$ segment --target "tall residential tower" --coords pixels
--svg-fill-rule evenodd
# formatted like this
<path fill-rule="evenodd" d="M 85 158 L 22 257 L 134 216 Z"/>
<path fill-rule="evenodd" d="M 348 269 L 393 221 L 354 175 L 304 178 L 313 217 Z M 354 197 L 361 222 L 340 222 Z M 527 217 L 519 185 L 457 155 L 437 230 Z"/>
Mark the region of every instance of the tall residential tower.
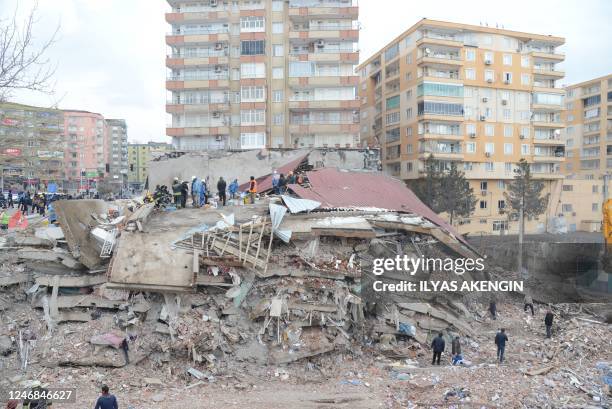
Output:
<path fill-rule="evenodd" d="M 545 226 L 546 217 L 554 216 L 560 193 L 561 179 L 560 165 L 564 160 L 564 143 L 560 134 L 563 124 L 561 118 L 564 90 L 557 84 L 565 75 L 556 66 L 565 59 L 556 49 L 564 43 L 564 38 L 484 27 L 423 19 L 394 40 L 359 66 L 361 106 L 361 134 L 364 141 L 382 146 L 384 171 L 408 181 L 423 177 L 425 160 L 431 155 L 440 169 L 447 169 L 455 161 L 469 180 L 478 198 L 475 214 L 458 222 L 461 232 L 490 232 L 517 228 L 507 214 L 504 193 L 507 182 L 513 178 L 515 165 L 522 157 L 530 162 L 533 175 L 546 183 L 545 193 L 551 193 L 550 207 L 542 219 L 528 224 L 533 229 Z"/>
<path fill-rule="evenodd" d="M 165 39 L 170 51 L 166 61 L 170 74 L 166 85 L 169 95 L 167 111 L 172 117 L 172 123 L 167 132 L 177 149 L 188 150 L 240 149 L 338 146 L 351 147 L 359 145 L 359 103 L 355 96 L 359 78 L 353 73 L 359 58 L 357 47 L 359 32 L 357 23 L 358 8 L 352 0 L 199 0 L 168 0 L 173 10 L 165 16 L 172 29 Z"/>

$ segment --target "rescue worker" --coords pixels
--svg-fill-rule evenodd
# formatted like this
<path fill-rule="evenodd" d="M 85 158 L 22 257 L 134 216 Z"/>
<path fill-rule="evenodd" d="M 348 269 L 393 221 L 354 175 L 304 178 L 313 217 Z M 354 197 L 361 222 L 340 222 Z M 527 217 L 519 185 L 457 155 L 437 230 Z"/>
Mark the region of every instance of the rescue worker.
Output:
<path fill-rule="evenodd" d="M 287 182 L 287 184 L 295 184 L 296 182 L 296 175 L 292 172 L 294 171 L 290 171 L 288 175 Z"/>
<path fill-rule="evenodd" d="M 281 173 L 279 178 L 278 185 L 278 190 L 281 195 L 286 193 L 287 180 L 285 176 Z"/>
<path fill-rule="evenodd" d="M 226 207 L 226 181 L 222 178 L 224 177 L 220 177 L 217 184 L 218 193 L 219 197 L 219 201 L 223 203 L 221 204 Z"/>
<path fill-rule="evenodd" d="M 13 194 L 11 189 L 9 189 L 8 192 L 8 197 L 7 202 L 9 207 L 12 208 L 14 207 L 13 198 Z"/>
<path fill-rule="evenodd" d="M 187 181 L 183 181 L 181 184 L 180 193 L 181 191 L 181 206 L 183 209 L 186 208 L 187 198 L 189 191 L 189 187 Z"/>
<path fill-rule="evenodd" d="M 554 315 L 553 315 L 552 311 L 548 310 L 545 316 L 544 323 L 545 321 L 546 331 L 546 338 L 551 338 L 552 334 L 552 328 Z"/>
<path fill-rule="evenodd" d="M 436 364 L 436 360 L 438 365 L 440 365 L 441 353 L 444 351 L 445 347 L 445 342 L 443 336 L 444 335 L 440 332 L 437 337 L 433 339 L 431 346 L 433 350 L 432 366 Z"/>
<path fill-rule="evenodd" d="M 456 336 L 453 340 L 451 345 L 452 349 L 453 364 L 455 365 L 457 362 L 462 360 L 461 353 L 461 345 L 459 336 Z"/>
<path fill-rule="evenodd" d="M 5 230 L 7 231 L 10 218 L 10 216 L 8 210 L 6 210 L 0 214 L 0 229 Z"/>
<path fill-rule="evenodd" d="M 238 184 L 238 180 L 236 179 L 234 179 L 229 186 L 229 190 L 230 196 L 231 199 L 235 199 L 237 194 L 239 185 Z"/>
<path fill-rule="evenodd" d="M 250 176 L 249 189 L 249 191 L 248 189 L 251 204 L 255 204 L 255 199 L 257 192 L 257 182 L 254 177 L 255 176 Z"/>
<path fill-rule="evenodd" d="M 206 180 L 205 178 L 201 178 L 200 189 L 200 206 L 202 206 L 208 203 L 207 198 L 207 185 Z"/>
<path fill-rule="evenodd" d="M 525 294 L 524 303 L 524 312 L 527 312 L 527 308 L 530 308 L 532 316 L 534 316 L 534 312 L 533 301 L 531 295 L 528 293 Z"/>
<path fill-rule="evenodd" d="M 500 363 L 503 363 L 504 358 L 505 346 L 508 339 L 504 328 L 501 328 L 499 332 L 496 334 L 495 339 L 495 343 L 497 346 L 497 356 L 499 360 Z"/>
<path fill-rule="evenodd" d="M 280 177 L 276 170 L 274 170 L 272 176 L 272 186 L 274 194 L 279 194 L 279 181 Z"/>
<path fill-rule="evenodd" d="M 199 181 L 196 176 L 192 176 L 191 186 L 191 190 L 192 206 L 195 208 L 199 207 Z"/>
<path fill-rule="evenodd" d="M 172 186 L 172 191 L 174 200 L 174 204 L 178 210 L 179 206 L 181 198 L 181 184 L 179 181 L 178 177 L 175 177 Z"/>
<path fill-rule="evenodd" d="M 109 387 L 106 385 L 102 385 L 101 390 L 102 393 L 97 400 L 94 409 L 118 409 L 118 404 L 117 400 L 115 396 L 109 393 Z"/>

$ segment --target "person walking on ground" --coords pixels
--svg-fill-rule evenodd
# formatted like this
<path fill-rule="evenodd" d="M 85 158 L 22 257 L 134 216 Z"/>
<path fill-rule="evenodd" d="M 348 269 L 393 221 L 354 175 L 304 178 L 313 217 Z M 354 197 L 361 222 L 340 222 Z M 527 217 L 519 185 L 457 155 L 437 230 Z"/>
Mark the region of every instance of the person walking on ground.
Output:
<path fill-rule="evenodd" d="M 545 321 L 546 331 L 546 338 L 551 338 L 552 334 L 552 328 L 554 315 L 553 315 L 552 311 L 548 310 L 545 316 L 544 323 Z"/>
<path fill-rule="evenodd" d="M 527 312 L 527 309 L 530 308 L 532 316 L 534 316 L 534 312 L 533 301 L 531 295 L 528 293 L 525 294 L 524 303 L 524 312 Z"/>
<path fill-rule="evenodd" d="M 443 336 L 444 335 L 440 332 L 437 337 L 433 339 L 431 346 L 433 350 L 432 366 L 433 364 L 434 366 L 436 361 L 439 366 L 440 365 L 441 353 L 444 351 L 445 347 L 445 342 Z"/>
<path fill-rule="evenodd" d="M 224 177 L 220 177 L 217 186 L 219 197 L 219 201 L 223 203 L 221 204 L 226 207 L 226 181 L 222 178 Z"/>
<path fill-rule="evenodd" d="M 504 358 L 505 346 L 508 339 L 504 328 L 501 328 L 499 332 L 496 334 L 495 339 L 495 343 L 497 346 L 497 356 L 499 360 L 500 363 L 503 363 Z"/>
<path fill-rule="evenodd" d="M 251 176 L 250 179 L 248 193 L 249 191 L 250 200 L 251 204 L 255 204 L 255 199 L 257 192 L 257 182 L 254 177 L 255 176 Z"/>
<path fill-rule="evenodd" d="M 191 191 L 192 207 L 196 208 L 199 207 L 199 181 L 196 176 L 192 176 L 191 187 Z"/>
<path fill-rule="evenodd" d="M 279 195 L 280 194 L 282 195 L 286 193 L 287 180 L 285 176 L 281 172 L 278 184 Z"/>
<path fill-rule="evenodd" d="M 189 191 L 189 187 L 187 181 L 183 181 L 181 184 L 181 190 L 180 188 L 181 196 L 181 206 L 183 209 L 186 208 L 187 198 Z"/>
<path fill-rule="evenodd" d="M 456 336 L 453 340 L 451 345 L 452 349 L 452 355 L 453 365 L 462 360 L 461 352 L 461 348 L 460 337 Z"/>
<path fill-rule="evenodd" d="M 239 187 L 237 179 L 233 179 L 235 180 L 229 185 L 229 189 L 230 197 L 231 199 L 235 199 L 238 191 L 238 187 Z"/>
<path fill-rule="evenodd" d="M 178 210 L 179 206 L 181 198 L 181 185 L 179 181 L 178 177 L 175 177 L 172 185 L 172 189 L 174 201 L 174 204 Z"/>
<path fill-rule="evenodd" d="M 109 393 L 109 387 L 106 385 L 102 385 L 101 390 L 102 394 L 98 398 L 94 409 L 118 409 L 118 404 L 117 400 L 115 396 Z"/>

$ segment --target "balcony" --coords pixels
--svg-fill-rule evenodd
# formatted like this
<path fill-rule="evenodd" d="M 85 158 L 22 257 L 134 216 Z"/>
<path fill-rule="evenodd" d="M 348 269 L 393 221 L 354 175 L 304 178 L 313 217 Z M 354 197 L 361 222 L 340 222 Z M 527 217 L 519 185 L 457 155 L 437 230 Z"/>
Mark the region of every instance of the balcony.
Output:
<path fill-rule="evenodd" d="M 546 50 L 545 48 L 541 50 L 532 50 L 530 53 L 532 57 L 536 60 L 550 60 L 558 62 L 561 62 L 565 60 L 565 54 L 556 52 L 550 49 Z"/>
<path fill-rule="evenodd" d="M 416 46 L 420 47 L 421 45 L 426 46 L 434 45 L 432 46 L 440 46 L 462 48 L 463 46 L 463 41 L 458 39 L 453 36 L 437 36 L 432 33 L 426 33 L 422 38 L 416 41 Z"/>
<path fill-rule="evenodd" d="M 535 77 L 549 78 L 556 79 L 560 79 L 564 77 L 565 76 L 565 72 L 563 71 L 559 71 L 554 69 L 554 67 L 549 67 L 545 66 L 541 67 L 534 66 L 533 71 Z"/>
<path fill-rule="evenodd" d="M 321 17 L 350 18 L 356 20 L 358 17 L 358 7 L 355 1 L 339 1 L 335 2 L 327 1 L 295 0 L 290 0 L 288 14 L 290 18 Z"/>
<path fill-rule="evenodd" d="M 230 14 L 227 7 L 201 7 L 197 8 L 189 8 L 195 11 L 185 11 L 184 9 L 171 12 L 173 13 L 166 13 L 165 18 L 167 23 L 171 24 L 175 24 L 183 22 L 195 23 L 196 22 L 203 22 L 227 20 L 229 18 Z"/>
<path fill-rule="evenodd" d="M 170 33 L 166 35 L 166 44 L 170 46 L 175 46 L 180 44 L 184 44 L 188 43 L 193 44 L 203 44 L 210 43 L 229 42 L 229 34 L 227 31 L 216 33 L 212 33 L 205 31 L 201 34 L 178 34 Z"/>
<path fill-rule="evenodd" d="M 418 134 L 418 140 L 437 140 L 458 141 L 464 141 L 464 134 L 444 134 L 434 133 L 426 130 L 422 133 Z"/>
<path fill-rule="evenodd" d="M 172 101 L 168 101 L 166 105 L 166 113 L 184 113 L 211 112 L 228 112 L 230 108 L 230 105 L 228 101 L 224 102 L 212 103 L 175 103 Z"/>
<path fill-rule="evenodd" d="M 166 89 L 169 90 L 196 89 L 207 89 L 205 88 L 216 89 L 229 88 L 229 79 L 209 80 L 181 79 L 178 77 L 171 78 L 166 81 Z"/>
<path fill-rule="evenodd" d="M 220 126 L 216 127 L 170 127 L 166 128 L 166 135 L 171 136 L 199 136 L 227 134 L 229 133 L 229 127 L 225 126 Z"/>
<path fill-rule="evenodd" d="M 291 121 L 289 127 L 290 133 L 319 133 L 323 134 L 330 133 L 359 133 L 359 124 L 351 121 L 318 121 Z"/>
<path fill-rule="evenodd" d="M 346 76 L 334 75 L 330 76 L 314 75 L 315 76 L 303 77 L 289 77 L 288 82 L 290 87 L 309 86 L 349 86 L 347 85 L 357 86 L 359 83 L 359 77 L 352 75 L 344 75 Z"/>
<path fill-rule="evenodd" d="M 354 99 L 348 100 L 299 100 L 293 99 L 289 101 L 289 109 L 358 109 L 360 106 L 360 102 L 358 98 Z"/>
<path fill-rule="evenodd" d="M 209 56 L 196 56 L 192 54 L 186 56 L 182 56 L 178 55 L 166 58 L 166 66 L 170 68 L 176 67 L 193 66 L 220 65 L 229 65 L 229 59 L 226 52 L 218 56 L 214 55 L 213 56 L 211 52 Z"/>
<path fill-rule="evenodd" d="M 312 40 L 323 40 L 330 39 L 344 41 L 358 41 L 359 37 L 359 30 L 349 27 L 345 29 L 338 29 L 334 30 L 330 29 L 311 28 L 307 29 L 299 29 L 297 30 L 292 28 L 289 32 L 289 38 L 293 40 L 297 39 Z"/>
<path fill-rule="evenodd" d="M 533 139 L 533 144 L 536 145 L 561 146 L 565 146 L 565 141 L 560 138 L 561 137 L 538 138 L 537 137 Z"/>

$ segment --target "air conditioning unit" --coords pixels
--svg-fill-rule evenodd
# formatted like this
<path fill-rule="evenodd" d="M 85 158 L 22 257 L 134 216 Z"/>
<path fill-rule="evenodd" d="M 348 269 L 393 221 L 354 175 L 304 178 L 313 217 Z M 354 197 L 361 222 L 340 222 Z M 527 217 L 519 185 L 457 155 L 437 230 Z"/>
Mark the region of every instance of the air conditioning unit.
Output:
<path fill-rule="evenodd" d="M 487 60 L 484 61 L 485 65 L 491 65 L 492 63 L 492 61 L 487 59 Z"/>
<path fill-rule="evenodd" d="M 483 97 L 482 100 L 482 102 L 486 103 L 487 101 L 488 103 L 488 98 L 487 97 Z"/>
<path fill-rule="evenodd" d="M 485 81 L 488 83 L 493 83 L 493 79 L 489 78 Z"/>
<path fill-rule="evenodd" d="M 576 212 L 572 212 L 572 216 L 576 217 L 574 216 L 576 216 Z"/>
<path fill-rule="evenodd" d="M 215 50 L 217 50 L 218 51 L 223 49 L 223 44 L 221 43 L 216 43 L 215 46 Z"/>
<path fill-rule="evenodd" d="M 484 116 L 480 116 L 480 121 L 485 121 L 486 119 L 486 117 Z"/>
<path fill-rule="evenodd" d="M 485 156 L 487 157 L 491 157 L 491 153 L 489 152 L 485 152 Z"/>
<path fill-rule="evenodd" d="M 222 71 L 222 67 L 220 65 L 216 65 L 214 70 L 216 74 L 217 73 L 221 73 Z"/>
<path fill-rule="evenodd" d="M 504 99 L 502 99 L 501 102 L 502 105 L 507 105 L 508 103 L 508 101 Z"/>
<path fill-rule="evenodd" d="M 486 190 L 482 190 L 481 192 L 481 196 L 486 196 L 487 195 L 487 191 Z"/>
<path fill-rule="evenodd" d="M 315 43 L 318 48 L 322 48 L 326 45 L 325 44 L 324 40 L 317 40 L 316 43 Z"/>
<path fill-rule="evenodd" d="M 476 138 L 476 133 L 470 133 L 469 136 L 471 138 Z"/>
<path fill-rule="evenodd" d="M 217 7 L 218 5 L 218 0 L 210 0 L 210 7 Z"/>
<path fill-rule="evenodd" d="M 522 134 L 520 135 L 519 136 L 520 139 L 525 139 L 525 135 Z"/>
<path fill-rule="evenodd" d="M 220 135 L 216 135 L 215 137 L 215 141 L 220 142 L 223 140 L 222 136 Z"/>
<path fill-rule="evenodd" d="M 212 114 L 212 117 L 215 118 L 220 118 L 220 112 L 216 111 L 215 110 Z"/>

